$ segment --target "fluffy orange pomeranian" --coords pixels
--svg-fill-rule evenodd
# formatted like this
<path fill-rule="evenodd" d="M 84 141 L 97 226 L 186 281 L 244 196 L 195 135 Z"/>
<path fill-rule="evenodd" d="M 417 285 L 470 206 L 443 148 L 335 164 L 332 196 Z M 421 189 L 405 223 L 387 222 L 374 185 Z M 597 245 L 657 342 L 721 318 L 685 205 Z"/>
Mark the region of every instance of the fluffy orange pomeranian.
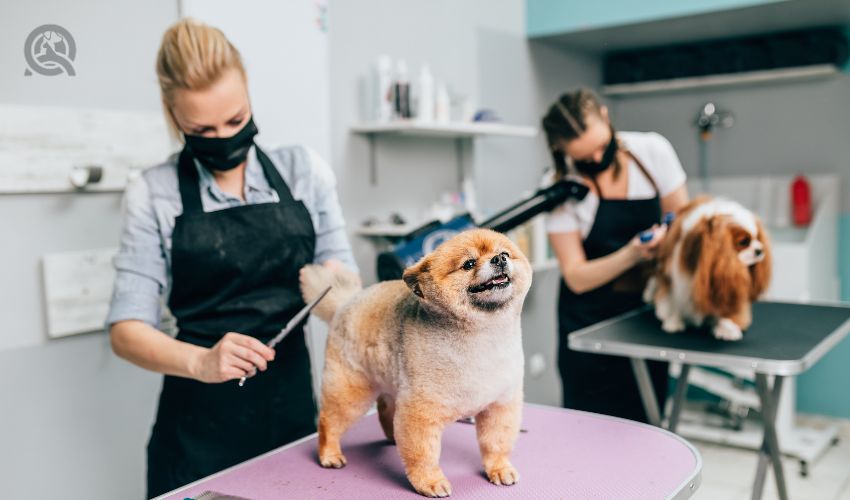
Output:
<path fill-rule="evenodd" d="M 404 271 L 402 280 L 382 282 L 362 290 L 356 276 L 343 270 L 311 265 L 302 269 L 300 278 L 304 300 L 309 301 L 330 284 L 333 289 L 314 312 L 330 324 L 322 383 L 318 435 L 318 458 L 323 467 L 341 468 L 347 463 L 339 442 L 343 433 L 377 401 L 380 423 L 387 438 L 396 444 L 410 482 L 418 493 L 432 497 L 450 496 L 452 489 L 439 464 L 442 431 L 446 425 L 466 416 L 474 416 L 484 471 L 491 482 L 500 485 L 516 484 L 520 475 L 508 459 L 520 428 L 524 363 L 520 319 L 521 309 L 532 280 L 531 265 L 519 250 L 506 236 L 489 230 L 477 229 L 460 233 Z"/>

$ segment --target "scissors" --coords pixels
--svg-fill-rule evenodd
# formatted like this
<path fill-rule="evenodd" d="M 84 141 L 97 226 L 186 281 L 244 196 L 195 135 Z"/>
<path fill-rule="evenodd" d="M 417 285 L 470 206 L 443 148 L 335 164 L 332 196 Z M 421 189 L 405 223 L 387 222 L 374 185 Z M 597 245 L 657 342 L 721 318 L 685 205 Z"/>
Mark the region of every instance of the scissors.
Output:
<path fill-rule="evenodd" d="M 303 307 L 286 325 L 280 332 L 267 343 L 268 347 L 273 348 L 289 334 L 295 329 L 295 328 L 327 294 L 332 289 L 329 285 L 312 301 Z M 243 386 L 246 380 L 247 376 L 242 376 L 238 384 L 241 388 Z"/>

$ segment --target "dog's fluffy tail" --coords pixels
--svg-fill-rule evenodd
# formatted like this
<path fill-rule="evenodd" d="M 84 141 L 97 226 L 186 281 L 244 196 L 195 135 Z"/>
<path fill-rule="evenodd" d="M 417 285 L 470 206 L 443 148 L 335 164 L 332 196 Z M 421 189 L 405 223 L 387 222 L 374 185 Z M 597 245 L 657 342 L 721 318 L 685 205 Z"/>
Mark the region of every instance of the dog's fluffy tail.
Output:
<path fill-rule="evenodd" d="M 313 312 L 316 316 L 329 323 L 337 310 L 362 288 L 362 284 L 359 275 L 341 266 L 332 269 L 322 265 L 310 264 L 300 269 L 300 286 L 303 299 L 308 303 L 315 298 L 328 286 L 332 287 L 328 294 L 315 308 Z"/>

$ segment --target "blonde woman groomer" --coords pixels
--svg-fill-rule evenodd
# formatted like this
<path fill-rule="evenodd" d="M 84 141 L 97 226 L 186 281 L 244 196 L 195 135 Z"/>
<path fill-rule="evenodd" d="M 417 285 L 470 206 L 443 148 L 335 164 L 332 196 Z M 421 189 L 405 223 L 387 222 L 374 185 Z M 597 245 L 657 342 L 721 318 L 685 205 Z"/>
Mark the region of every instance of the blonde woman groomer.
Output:
<path fill-rule="evenodd" d="M 316 409 L 312 392 L 310 363 L 302 329 L 295 330 L 273 350 L 264 345 L 304 306 L 298 288 L 298 270 L 307 263 L 322 262 L 356 268 L 346 236 L 332 171 L 317 155 L 298 145 L 265 152 L 253 142 L 257 131 L 248 94 L 247 77 L 239 54 L 220 30 L 185 18 L 166 31 L 155 64 L 167 120 L 185 145 L 180 153 L 161 165 L 148 169 L 126 189 L 124 204 L 124 223 L 116 265 L 117 275 L 108 319 L 113 349 L 120 356 L 144 368 L 165 374 L 155 423 L 148 444 L 147 495 L 156 496 L 314 432 Z M 179 329 L 176 339 L 158 330 L 161 297 L 165 297 Z M 242 388 L 236 382 L 243 376 L 250 377 Z"/>
<path fill-rule="evenodd" d="M 675 211 L 688 202 L 684 171 L 670 143 L 658 133 L 616 132 L 610 121 L 608 111 L 591 91 L 582 89 L 561 96 L 549 109 L 542 122 L 559 178 L 573 177 L 587 184 L 590 192 L 581 200 L 570 200 L 549 215 L 547 229 L 563 277 L 559 300 L 559 366 L 563 387 L 563 403 L 566 407 L 643 421 L 647 420 L 628 358 L 574 352 L 568 348 L 567 335 L 571 332 L 617 315 L 642 305 L 641 294 L 644 283 L 642 267 L 653 258 L 666 229 L 660 225 L 663 213 Z M 667 392 L 667 363 L 653 362 L 649 367 L 656 393 L 662 401 Z M 642 244 L 637 234 L 652 227 L 656 231 L 651 241 Z"/>

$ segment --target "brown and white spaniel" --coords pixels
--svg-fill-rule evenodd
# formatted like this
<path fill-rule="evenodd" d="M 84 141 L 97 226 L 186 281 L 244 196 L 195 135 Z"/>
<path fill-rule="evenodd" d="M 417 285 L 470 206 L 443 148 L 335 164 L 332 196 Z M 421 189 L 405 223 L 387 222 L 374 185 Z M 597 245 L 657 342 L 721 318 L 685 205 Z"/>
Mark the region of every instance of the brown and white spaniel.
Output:
<path fill-rule="evenodd" d="M 771 251 L 768 237 L 759 218 L 740 204 L 727 199 L 702 196 L 692 201 L 678 213 L 659 249 L 657 270 L 650 279 L 644 292 L 644 300 L 655 305 L 655 312 L 665 331 L 671 333 L 684 330 L 687 325 L 708 326 L 716 338 L 726 340 L 739 340 L 751 322 L 751 304 L 767 290 L 771 274 Z"/>

